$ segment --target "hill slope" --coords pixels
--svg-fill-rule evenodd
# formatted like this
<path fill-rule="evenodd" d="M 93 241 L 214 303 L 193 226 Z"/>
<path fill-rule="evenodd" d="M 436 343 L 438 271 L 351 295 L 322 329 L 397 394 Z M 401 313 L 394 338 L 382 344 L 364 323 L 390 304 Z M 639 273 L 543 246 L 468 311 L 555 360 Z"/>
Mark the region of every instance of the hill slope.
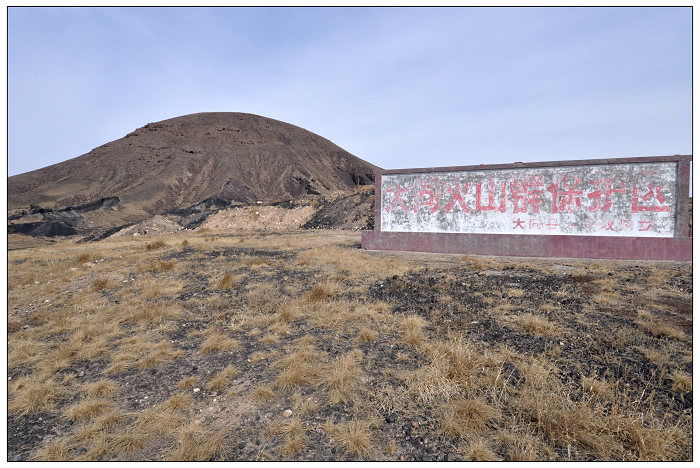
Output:
<path fill-rule="evenodd" d="M 187 207 L 206 199 L 247 202 L 295 197 L 307 194 L 324 194 L 337 190 L 348 190 L 358 185 L 372 183 L 374 166 L 356 157 L 324 138 L 294 125 L 252 114 L 238 113 L 197 113 L 149 124 L 117 140 L 103 145 L 82 156 L 54 165 L 8 178 L 8 208 L 13 216 L 39 214 L 48 209 L 54 212 L 72 206 L 90 204 L 100 207 L 99 200 L 118 196 L 118 204 L 111 203 L 108 209 L 93 209 L 90 214 L 89 225 L 104 228 L 137 221 L 162 212 Z"/>

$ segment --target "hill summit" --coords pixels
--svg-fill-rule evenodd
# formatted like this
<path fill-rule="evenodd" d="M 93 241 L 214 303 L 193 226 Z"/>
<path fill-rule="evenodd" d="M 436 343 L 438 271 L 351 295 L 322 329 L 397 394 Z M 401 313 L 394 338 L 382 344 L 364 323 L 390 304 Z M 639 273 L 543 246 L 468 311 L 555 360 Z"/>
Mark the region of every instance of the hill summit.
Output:
<path fill-rule="evenodd" d="M 105 144 L 81 156 L 54 165 L 8 178 L 8 207 L 10 218 L 39 213 L 67 213 L 77 206 L 103 212 L 102 216 L 91 216 L 94 227 L 105 228 L 138 221 L 157 214 L 189 207 L 205 200 L 248 203 L 293 198 L 309 194 L 323 195 L 372 183 L 375 166 L 349 153 L 325 138 L 291 124 L 256 115 L 244 113 L 215 112 L 191 114 L 145 125 L 122 138 Z"/>

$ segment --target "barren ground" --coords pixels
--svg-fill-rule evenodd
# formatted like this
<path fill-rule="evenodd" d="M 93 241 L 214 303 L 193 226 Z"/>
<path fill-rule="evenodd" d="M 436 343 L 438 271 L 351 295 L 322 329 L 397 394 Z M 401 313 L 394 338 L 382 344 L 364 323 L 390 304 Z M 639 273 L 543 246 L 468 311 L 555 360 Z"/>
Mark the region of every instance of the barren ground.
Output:
<path fill-rule="evenodd" d="M 80 245 L 70 240 L 41 241 L 11 234 L 8 258 L 8 460 L 692 460 L 692 263 L 547 260 L 360 251 L 360 233 L 349 231 L 229 232 L 201 230 L 115 238 Z"/>

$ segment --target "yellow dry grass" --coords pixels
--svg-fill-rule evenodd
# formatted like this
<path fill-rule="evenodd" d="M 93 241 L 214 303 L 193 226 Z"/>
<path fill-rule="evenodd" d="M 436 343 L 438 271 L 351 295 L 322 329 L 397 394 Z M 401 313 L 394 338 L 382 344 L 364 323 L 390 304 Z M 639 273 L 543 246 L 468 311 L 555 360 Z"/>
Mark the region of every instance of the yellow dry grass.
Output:
<path fill-rule="evenodd" d="M 281 369 L 275 381 L 274 387 L 283 391 L 299 386 L 315 384 L 321 375 L 323 369 L 321 360 L 323 355 L 312 345 L 303 345 L 286 356 L 276 361 L 271 367 L 274 369 Z"/>
<path fill-rule="evenodd" d="M 402 322 L 403 338 L 403 342 L 409 345 L 416 346 L 422 344 L 425 338 L 424 333 L 424 329 L 427 323 L 425 319 L 419 316 L 412 315 L 404 318 Z"/>
<path fill-rule="evenodd" d="M 515 322 L 522 327 L 522 329 L 529 333 L 544 336 L 556 336 L 561 334 L 561 329 L 557 324 L 544 317 L 530 313 L 526 313 L 516 318 Z"/>
<path fill-rule="evenodd" d="M 222 351 L 229 351 L 238 348 L 239 342 L 231 337 L 218 333 L 210 336 L 203 342 L 200 348 L 200 353 L 207 354 Z"/>
<path fill-rule="evenodd" d="M 221 390 L 230 384 L 232 379 L 239 373 L 232 365 L 228 365 L 227 367 L 220 371 L 214 374 L 209 380 L 207 384 L 207 388 L 214 390 Z"/>
<path fill-rule="evenodd" d="M 323 382 L 328 388 L 330 393 L 328 402 L 331 404 L 343 403 L 351 401 L 355 398 L 358 388 L 361 370 L 357 362 L 362 360 L 362 351 L 358 350 L 353 350 L 339 357 L 333 362 L 323 378 Z"/>
<path fill-rule="evenodd" d="M 353 419 L 337 426 L 335 433 L 338 440 L 346 452 L 355 455 L 362 457 L 369 457 L 372 452 L 373 445 L 371 441 L 372 436 L 369 421 L 363 420 L 357 420 Z"/>
<path fill-rule="evenodd" d="M 223 442 L 220 435 L 209 430 L 202 424 L 197 422 L 193 422 L 179 429 L 177 433 L 175 448 L 166 455 L 165 459 L 169 461 L 212 461 L 216 459 L 216 455 L 220 452 L 223 446 Z"/>

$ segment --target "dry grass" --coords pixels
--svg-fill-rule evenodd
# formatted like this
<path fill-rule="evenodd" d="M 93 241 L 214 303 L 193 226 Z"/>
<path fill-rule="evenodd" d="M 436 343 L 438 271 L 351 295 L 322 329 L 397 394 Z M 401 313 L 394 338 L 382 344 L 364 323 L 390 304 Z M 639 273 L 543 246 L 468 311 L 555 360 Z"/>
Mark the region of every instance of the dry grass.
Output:
<path fill-rule="evenodd" d="M 68 454 L 73 447 L 68 438 L 62 437 L 60 438 L 54 439 L 42 445 L 38 450 L 34 458 L 37 460 L 50 461 L 69 461 L 72 457 Z"/>
<path fill-rule="evenodd" d="M 489 421 L 494 420 L 500 417 L 500 411 L 496 408 L 488 404 L 481 399 L 471 398 L 472 399 L 460 398 L 456 398 L 443 406 L 441 418 L 441 429 L 444 434 L 465 439 L 483 433 L 487 427 Z"/>
<path fill-rule="evenodd" d="M 178 304 L 168 303 L 164 301 L 158 301 L 158 302 L 146 304 L 138 304 L 126 309 L 120 320 L 126 323 L 141 325 L 151 327 L 172 320 L 179 318 L 183 312 Z"/>
<path fill-rule="evenodd" d="M 423 343 L 424 337 L 424 329 L 427 323 L 425 319 L 419 316 L 414 315 L 405 317 L 402 322 L 403 342 L 412 346 L 417 346 Z"/>
<path fill-rule="evenodd" d="M 470 461 L 497 461 L 501 458 L 493 451 L 493 448 L 486 438 L 474 438 L 467 446 L 461 450 L 465 460 Z"/>
<path fill-rule="evenodd" d="M 214 390 L 221 390 L 231 383 L 231 380 L 239 373 L 232 365 L 228 365 L 226 368 L 214 374 L 209 380 L 207 384 L 207 388 Z"/>
<path fill-rule="evenodd" d="M 178 384 L 177 387 L 183 389 L 193 388 L 196 384 L 197 378 L 194 376 L 186 376 L 188 377 L 184 377 Z"/>
<path fill-rule="evenodd" d="M 338 358 L 331 364 L 330 368 L 323 379 L 323 383 L 328 387 L 330 392 L 329 399 L 329 404 L 345 403 L 353 400 L 357 392 L 359 375 L 361 371 L 357 361 L 362 360 L 362 351 L 354 350 Z"/>
<path fill-rule="evenodd" d="M 330 457 L 386 461 L 415 456 L 417 440 L 464 460 L 484 461 L 547 460 L 689 460 L 692 456 L 692 342 L 691 267 L 641 263 L 534 261 L 360 251 L 357 234 L 326 232 L 212 232 L 206 235 L 190 231 L 153 239 L 122 237 L 85 245 L 66 242 L 8 251 L 8 433 L 21 434 L 39 419 L 56 435 L 43 441 L 23 438 L 21 453 L 8 438 L 8 453 L 34 460 L 127 461 L 154 460 L 315 460 Z M 382 422 L 391 413 L 398 419 L 392 424 Z"/>
<path fill-rule="evenodd" d="M 128 431 L 119 433 L 109 441 L 106 451 L 114 454 L 121 458 L 128 456 L 138 451 L 147 441 L 147 435 L 138 430 L 130 430 Z"/>
<path fill-rule="evenodd" d="M 252 392 L 251 396 L 257 401 L 263 401 L 272 399 L 276 395 L 274 391 L 268 386 L 263 385 L 258 387 Z"/>
<path fill-rule="evenodd" d="M 300 394 L 296 393 L 292 398 L 294 402 L 293 408 L 295 414 L 302 416 L 313 413 L 319 409 L 319 405 L 317 401 L 312 397 L 304 397 Z"/>
<path fill-rule="evenodd" d="M 308 297 L 310 302 L 324 302 L 333 296 L 333 289 L 327 284 L 318 284 L 313 286 L 309 293 Z"/>
<path fill-rule="evenodd" d="M 357 340 L 361 342 L 372 342 L 377 341 L 378 337 L 378 332 L 375 330 L 367 328 L 362 328 L 357 336 Z"/>
<path fill-rule="evenodd" d="M 108 379 L 103 378 L 98 381 L 86 384 L 83 387 L 85 394 L 90 398 L 111 396 L 116 394 L 120 388 L 119 384 L 113 381 Z"/>
<path fill-rule="evenodd" d="M 108 412 L 110 412 L 115 409 L 114 403 L 112 401 L 104 399 L 93 398 L 93 399 L 84 400 L 67 408 L 64 412 L 65 417 L 73 421 L 80 420 L 93 419 Z"/>
<path fill-rule="evenodd" d="M 673 389 L 683 392 L 687 392 L 692 391 L 692 377 L 682 372 L 676 371 L 671 375 L 671 379 L 673 382 Z"/>
<path fill-rule="evenodd" d="M 176 411 L 157 406 L 146 409 L 140 413 L 134 425 L 137 431 L 143 434 L 145 439 L 151 435 L 160 436 L 170 434 L 176 429 L 181 426 L 186 422 L 186 418 L 181 414 Z"/>
<path fill-rule="evenodd" d="M 175 449 L 168 453 L 165 458 L 169 461 L 212 461 L 216 459 L 216 455 L 220 452 L 223 446 L 223 442 L 221 436 L 205 428 L 201 423 L 193 422 L 181 428 L 177 433 Z"/>
<path fill-rule="evenodd" d="M 604 380 L 599 379 L 595 377 L 583 377 L 581 382 L 583 390 L 588 393 L 596 397 L 601 398 L 605 398 L 611 396 L 614 389 L 612 384 Z"/>
<path fill-rule="evenodd" d="M 274 387 L 283 391 L 286 391 L 297 386 L 310 385 L 316 383 L 322 372 L 322 366 L 320 360 L 322 354 L 312 345 L 303 345 L 300 348 L 275 362 L 272 366 L 273 369 L 282 369 L 276 379 Z"/>
<path fill-rule="evenodd" d="M 193 399 L 191 395 L 182 393 L 176 393 L 169 398 L 161 405 L 164 410 L 171 411 L 179 411 L 189 409 L 193 403 Z"/>
<path fill-rule="evenodd" d="M 282 430 L 284 434 L 284 439 L 280 451 L 284 456 L 289 457 L 294 455 L 304 448 L 306 444 L 306 440 L 304 426 L 301 420 L 296 417 L 291 417 L 284 425 Z"/>
<path fill-rule="evenodd" d="M 23 415 L 45 411 L 50 411 L 54 409 L 56 403 L 64 394 L 64 388 L 52 379 L 45 379 L 40 376 L 30 376 L 18 379 L 7 391 L 11 399 L 8 402 L 8 411 Z"/>
<path fill-rule="evenodd" d="M 75 260 L 75 264 L 81 265 L 86 263 L 93 262 L 97 261 L 102 258 L 101 253 L 97 252 L 84 252 L 77 256 Z"/>
<path fill-rule="evenodd" d="M 657 337 L 667 337 L 678 340 L 684 340 L 686 336 L 684 332 L 674 327 L 664 323 L 656 321 L 640 321 L 638 324 L 640 328 Z"/>
<path fill-rule="evenodd" d="M 251 363 L 255 363 L 269 359 L 273 358 L 279 355 L 279 351 L 273 349 L 268 351 L 257 351 L 251 354 L 248 359 L 249 359 Z"/>
<path fill-rule="evenodd" d="M 96 291 L 102 290 L 106 288 L 110 281 L 106 278 L 101 278 L 99 279 L 94 281 L 93 284 L 93 289 Z"/>
<path fill-rule="evenodd" d="M 659 348 L 645 347 L 637 347 L 636 349 L 641 352 L 652 362 L 657 365 L 657 367 L 663 370 L 667 368 L 670 362 L 670 357 L 667 351 L 663 349 Z"/>
<path fill-rule="evenodd" d="M 164 247 L 167 244 L 161 240 L 156 240 L 145 245 L 145 249 L 149 251 L 152 250 Z"/>
<path fill-rule="evenodd" d="M 516 323 L 520 325 L 524 330 L 531 334 L 543 336 L 556 336 L 561 334 L 561 331 L 557 325 L 553 322 L 544 317 L 530 313 L 527 313 L 520 316 L 515 319 Z"/>
<path fill-rule="evenodd" d="M 218 282 L 217 284 L 217 288 L 220 289 L 229 290 L 234 288 L 235 286 L 235 281 L 234 276 L 231 272 L 227 272 Z"/>
<path fill-rule="evenodd" d="M 335 431 L 337 439 L 346 452 L 361 457 L 369 457 L 372 452 L 373 445 L 371 441 L 371 433 L 369 421 L 361 420 L 352 420 L 337 426 Z"/>
<path fill-rule="evenodd" d="M 213 334 L 206 339 L 202 344 L 200 348 L 200 353 L 205 354 L 221 351 L 228 351 L 233 350 L 239 347 L 239 342 L 231 337 L 221 334 Z"/>

